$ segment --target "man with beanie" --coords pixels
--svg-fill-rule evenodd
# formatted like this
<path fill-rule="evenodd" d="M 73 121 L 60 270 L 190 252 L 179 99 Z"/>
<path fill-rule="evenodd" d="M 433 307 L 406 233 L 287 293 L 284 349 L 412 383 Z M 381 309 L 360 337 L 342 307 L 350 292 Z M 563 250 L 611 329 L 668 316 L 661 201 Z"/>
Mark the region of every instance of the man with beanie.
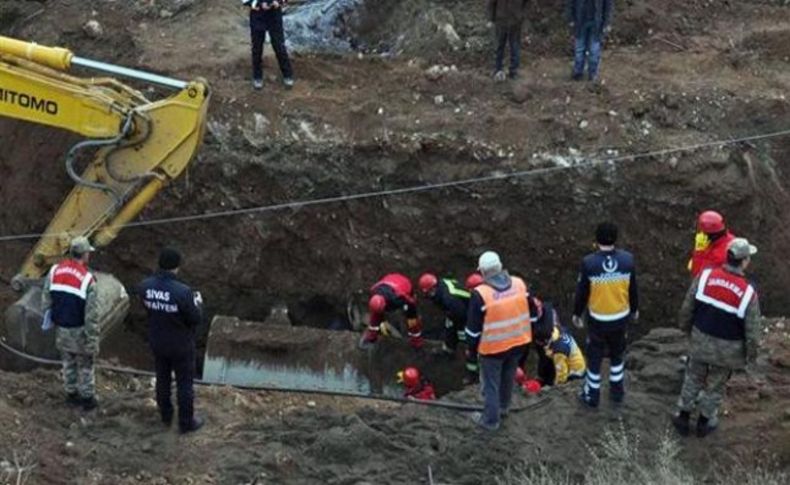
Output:
<path fill-rule="evenodd" d="M 724 266 L 704 269 L 693 282 L 686 295 L 679 314 L 680 328 L 690 335 L 690 354 L 676 414 L 671 422 L 681 435 L 686 436 L 690 431 L 690 414 L 698 407 L 699 416 L 696 423 L 696 435 L 701 438 L 706 436 L 718 426 L 718 411 L 724 396 L 726 384 L 734 370 L 743 368 L 754 363 L 757 356 L 761 319 L 758 295 L 753 286 L 745 276 L 745 271 L 757 249 L 744 238 L 736 238 L 728 245 L 727 260 Z"/>
<path fill-rule="evenodd" d="M 253 73 L 253 88 L 259 90 L 263 88 L 263 70 L 262 65 L 263 47 L 267 31 L 276 56 L 282 75 L 284 85 L 290 89 L 294 84 L 292 67 L 286 47 L 283 23 L 283 11 L 288 0 L 242 0 L 242 4 L 249 7 L 249 18 L 251 35 Z"/>
<path fill-rule="evenodd" d="M 46 312 L 50 312 L 50 319 L 56 327 L 56 347 L 61 353 L 63 365 L 62 371 L 66 400 L 69 404 L 81 406 L 86 411 L 96 408 L 98 403 L 95 397 L 95 379 L 94 362 L 99 350 L 100 329 L 99 324 L 100 313 L 95 278 L 88 268 L 88 264 L 91 254 L 95 250 L 85 236 L 79 236 L 70 241 L 69 258 L 53 266 L 45 280 L 42 295 L 42 309 Z"/>
<path fill-rule="evenodd" d="M 582 402 L 593 409 L 598 406 L 602 379 L 600 371 L 602 362 L 608 348 L 610 363 L 609 374 L 610 398 L 613 403 L 621 403 L 624 398 L 624 355 L 626 347 L 626 333 L 628 322 L 638 320 L 638 295 L 634 257 L 630 252 L 614 248 L 618 235 L 618 226 L 608 222 L 597 225 L 596 236 L 598 251 L 584 257 L 579 273 L 575 297 L 575 309 L 572 319 L 575 327 L 582 328 L 585 317 L 588 323 L 587 352 L 588 367 L 581 395 Z"/>
<path fill-rule="evenodd" d="M 148 314 L 149 332 L 149 342 L 155 357 L 156 381 L 156 400 L 163 423 L 168 426 L 172 423 L 174 411 L 171 399 L 172 374 L 175 373 L 178 407 L 178 422 L 181 433 L 186 433 L 198 430 L 204 423 L 203 419 L 194 416 L 193 405 L 194 396 L 193 387 L 196 353 L 195 339 L 196 331 L 202 320 L 202 298 L 199 292 L 193 290 L 176 277 L 181 263 L 181 254 L 173 248 L 166 248 L 161 251 L 159 258 L 159 270 L 140 284 L 139 293 Z"/>
<path fill-rule="evenodd" d="M 491 250 L 480 255 L 478 268 L 485 281 L 473 290 L 469 305 L 466 330 L 469 356 L 479 355 L 483 387 L 484 411 L 473 415 L 474 422 L 486 430 L 494 431 L 499 428 L 502 417 L 507 415 L 512 396 L 515 376 L 519 361 L 532 339 L 527 284 L 520 278 L 511 276 L 504 270 L 499 255 Z"/>

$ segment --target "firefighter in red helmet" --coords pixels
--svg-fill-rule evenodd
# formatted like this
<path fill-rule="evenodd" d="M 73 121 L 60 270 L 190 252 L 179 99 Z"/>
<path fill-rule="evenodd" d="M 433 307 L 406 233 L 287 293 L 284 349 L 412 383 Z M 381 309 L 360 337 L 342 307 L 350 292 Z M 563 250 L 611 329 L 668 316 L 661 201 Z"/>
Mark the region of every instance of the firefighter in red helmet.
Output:
<path fill-rule="evenodd" d="M 371 346 L 377 342 L 381 329 L 381 324 L 387 312 L 399 310 L 404 312 L 407 320 L 407 330 L 410 345 L 416 349 L 421 349 L 423 345 L 422 326 L 417 314 L 416 301 L 411 281 L 404 274 L 392 273 L 384 276 L 370 290 L 371 294 L 368 304 L 370 314 L 369 325 L 363 336 L 361 344 L 362 348 Z"/>
<path fill-rule="evenodd" d="M 434 387 L 424 376 L 422 376 L 418 369 L 414 367 L 408 367 L 398 373 L 397 378 L 398 382 L 403 384 L 404 388 L 404 397 L 423 400 L 435 400 L 436 398 Z"/>
<path fill-rule="evenodd" d="M 727 228 L 723 216 L 715 211 L 709 210 L 703 212 L 698 216 L 697 225 L 697 233 L 695 239 L 695 247 L 688 265 L 692 277 L 697 277 L 704 269 L 721 267 L 726 262 L 728 245 L 735 237 Z"/>

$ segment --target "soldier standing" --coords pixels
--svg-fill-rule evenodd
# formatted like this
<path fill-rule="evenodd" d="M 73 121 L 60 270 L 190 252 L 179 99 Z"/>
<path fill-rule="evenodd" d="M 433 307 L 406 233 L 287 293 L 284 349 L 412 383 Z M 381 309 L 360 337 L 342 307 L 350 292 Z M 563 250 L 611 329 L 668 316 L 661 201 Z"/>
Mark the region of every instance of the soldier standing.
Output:
<path fill-rule="evenodd" d="M 99 350 L 99 312 L 95 278 L 88 269 L 88 264 L 93 248 L 86 237 L 79 236 L 70 242 L 69 258 L 53 266 L 46 279 L 42 293 L 42 307 L 45 312 L 50 312 L 50 319 L 56 327 L 56 346 L 62 355 L 64 388 L 67 396 L 66 401 L 71 404 L 80 405 L 87 411 L 96 408 L 94 360 Z"/>
<path fill-rule="evenodd" d="M 159 259 L 159 270 L 141 283 L 139 290 L 140 296 L 148 313 L 149 333 L 149 342 L 155 357 L 156 379 L 156 399 L 162 421 L 165 425 L 170 426 L 173 419 L 173 407 L 171 399 L 171 385 L 173 372 L 176 379 L 178 407 L 178 422 L 181 433 L 196 431 L 204 425 L 204 419 L 194 416 L 194 399 L 193 384 L 196 362 L 196 349 L 195 340 L 196 330 L 202 320 L 202 299 L 201 295 L 176 278 L 181 262 L 181 254 L 174 249 L 166 248 L 161 251 Z"/>
<path fill-rule="evenodd" d="M 761 317 L 757 292 L 743 273 L 758 250 L 745 239 L 737 238 L 730 242 L 727 252 L 727 261 L 723 267 L 704 269 L 693 282 L 687 293 L 679 314 L 680 328 L 690 334 L 691 351 L 676 414 L 671 422 L 683 437 L 690 433 L 690 414 L 698 405 L 699 415 L 696 425 L 696 435 L 703 438 L 716 428 L 718 423 L 718 411 L 722 401 L 726 383 L 735 369 L 742 369 L 756 360 Z"/>

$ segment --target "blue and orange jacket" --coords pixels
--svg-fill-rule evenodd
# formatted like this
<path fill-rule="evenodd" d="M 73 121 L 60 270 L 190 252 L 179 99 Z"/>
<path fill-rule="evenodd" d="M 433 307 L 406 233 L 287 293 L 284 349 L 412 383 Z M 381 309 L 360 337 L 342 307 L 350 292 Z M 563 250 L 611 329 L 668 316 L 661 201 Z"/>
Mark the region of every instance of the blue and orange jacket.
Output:
<path fill-rule="evenodd" d="M 551 358 L 555 366 L 555 379 L 554 384 L 563 384 L 573 377 L 583 377 L 586 371 L 586 365 L 584 357 L 578 345 L 566 328 L 559 326 L 555 326 L 552 331 L 552 335 L 548 343 L 544 347 L 545 355 Z"/>
<path fill-rule="evenodd" d="M 608 251 L 600 250 L 585 257 L 582 262 L 577 283 L 574 314 L 580 317 L 586 309 L 593 324 L 602 324 L 610 328 L 617 326 L 624 325 L 632 314 L 638 311 L 638 294 L 634 256 L 629 252 L 624 250 L 616 249 Z"/>

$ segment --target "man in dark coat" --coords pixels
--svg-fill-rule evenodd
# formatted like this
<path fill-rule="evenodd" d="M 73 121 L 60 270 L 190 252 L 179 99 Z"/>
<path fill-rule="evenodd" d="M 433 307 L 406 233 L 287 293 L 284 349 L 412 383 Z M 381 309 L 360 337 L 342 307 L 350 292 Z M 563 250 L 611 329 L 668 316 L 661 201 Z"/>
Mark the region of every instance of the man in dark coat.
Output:
<path fill-rule="evenodd" d="M 510 50 L 510 64 L 509 77 L 513 79 L 517 78 L 520 61 L 520 51 L 522 39 L 522 28 L 525 20 L 527 0 L 488 0 L 489 19 L 495 24 L 496 45 L 495 80 L 500 81 L 505 81 L 504 62 L 504 53 L 507 45 Z"/>
<path fill-rule="evenodd" d="M 588 80 L 593 81 L 598 81 L 603 38 L 605 34 L 609 33 L 613 10 L 613 0 L 566 0 L 566 16 L 575 39 L 574 58 L 574 63 L 572 75 L 573 80 L 583 80 L 585 62 L 588 62 Z"/>

